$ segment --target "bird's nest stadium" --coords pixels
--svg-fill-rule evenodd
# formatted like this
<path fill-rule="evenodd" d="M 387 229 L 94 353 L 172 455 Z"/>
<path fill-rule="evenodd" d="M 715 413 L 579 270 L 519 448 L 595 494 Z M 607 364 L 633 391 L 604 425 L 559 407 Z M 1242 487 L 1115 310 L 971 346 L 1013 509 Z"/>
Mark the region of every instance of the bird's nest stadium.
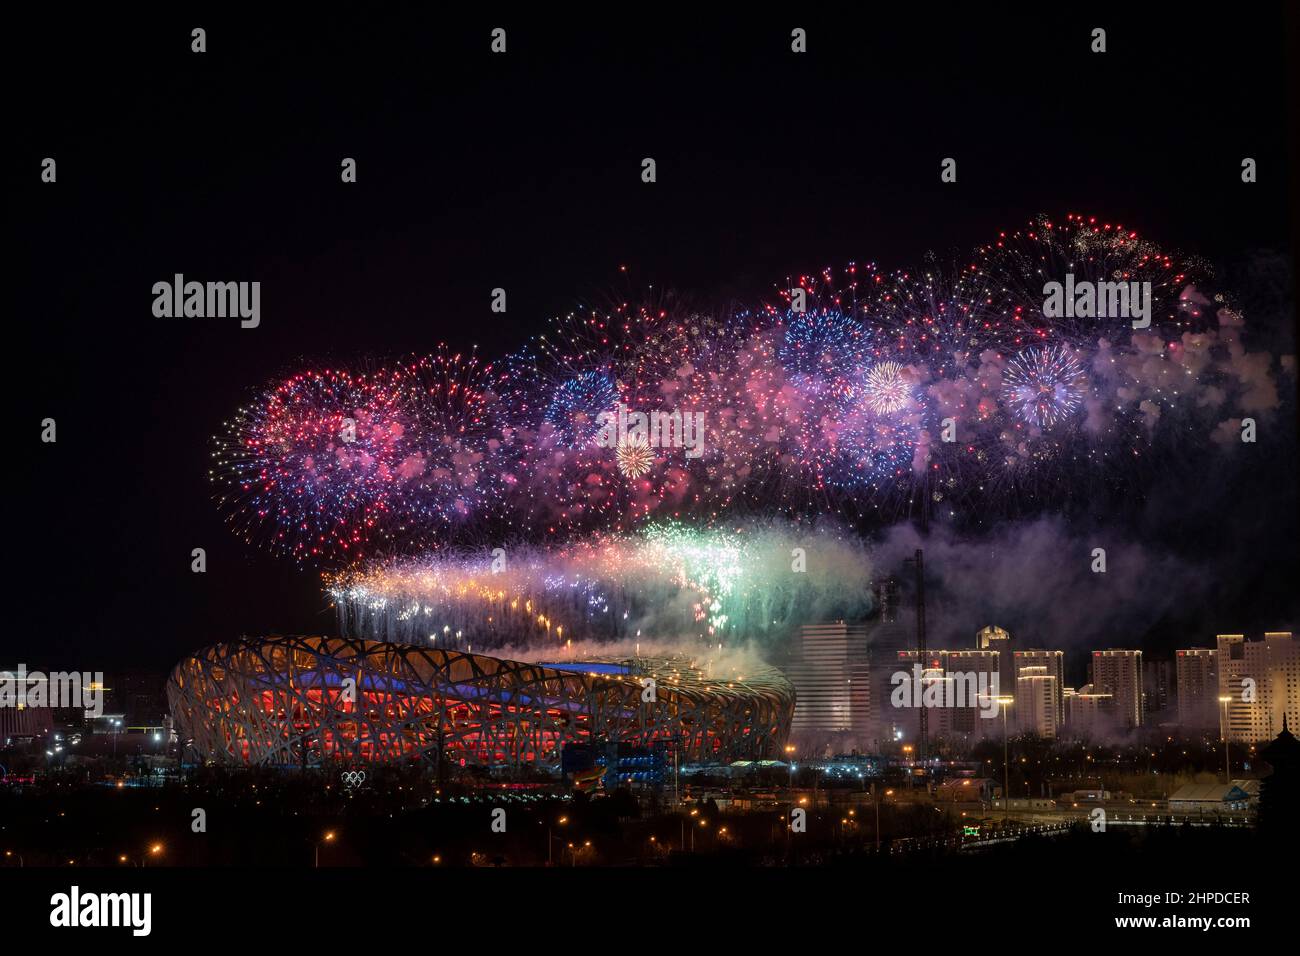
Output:
<path fill-rule="evenodd" d="M 794 687 L 777 669 L 757 665 L 745 674 L 713 679 L 684 656 L 530 663 L 456 651 L 352 638 L 276 636 L 240 640 L 208 647 L 182 660 L 170 674 L 166 692 L 179 733 L 202 759 L 224 764 L 317 766 L 333 764 L 452 761 L 475 766 L 555 767 L 566 744 L 608 743 L 670 748 L 684 761 L 705 762 L 776 757 L 789 733 L 795 701 Z"/>

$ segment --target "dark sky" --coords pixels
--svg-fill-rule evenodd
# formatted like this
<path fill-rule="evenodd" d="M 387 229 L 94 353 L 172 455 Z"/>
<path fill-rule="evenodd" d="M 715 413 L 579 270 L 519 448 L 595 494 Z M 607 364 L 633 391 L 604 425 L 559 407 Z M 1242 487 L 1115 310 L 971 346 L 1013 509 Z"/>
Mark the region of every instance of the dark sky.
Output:
<path fill-rule="evenodd" d="M 245 547 L 220 521 L 206 477 L 210 436 L 254 387 L 306 360 L 352 361 L 451 344 L 498 356 L 584 297 L 622 284 L 617 267 L 628 264 L 632 280 L 715 296 L 764 294 L 780 276 L 866 258 L 894 267 L 968 248 L 1039 213 L 1095 212 L 1233 271 L 1264 249 L 1291 260 L 1295 200 L 1289 193 L 1287 35 L 1281 4 L 1152 15 L 1125 5 L 1011 15 L 903 4 L 904 16 L 871 4 L 854 14 L 709 15 L 638 6 L 626 22 L 613 13 L 483 17 L 302 13 L 289 22 L 182 14 L 47 18 L 11 32 L 6 69 L 15 135 L 6 153 L 7 216 L 19 247 L 9 328 L 18 487 L 10 496 L 10 619 L 0 639 L 0 660 L 105 670 L 127 663 L 163 670 L 186 650 L 242 632 L 334 631 L 314 574 Z M 1273 500 L 1212 507 L 1187 534 L 1215 544 L 1259 589 L 1233 588 L 1222 626 L 1280 595 L 1294 565 L 1295 495 L 1273 489 Z M 177 272 L 199 279 L 261 280 L 263 325 L 249 332 L 228 320 L 155 320 L 150 287 Z M 1261 182 L 1244 188 L 1237 173 L 1242 155 L 1257 157 Z M 37 422 L 57 418 L 58 445 L 37 444 Z M 489 289 L 509 290 L 508 316 L 488 313 Z M 488 53 L 490 28 L 508 28 L 508 55 Z M 1092 27 L 1108 28 L 1109 53 L 1087 52 Z M 959 184 L 940 184 L 937 164 L 958 157 Z M 789 53 L 791 27 L 808 29 L 810 53 Z M 358 159 L 359 183 L 339 183 L 341 157 Z M 58 159 L 58 184 L 38 182 L 42 157 Z M 189 52 L 191 27 L 208 29 L 208 53 Z M 189 572 L 191 548 L 207 548 L 208 574 Z M 641 157 L 656 157 L 659 182 L 640 183 Z M 1278 474 L 1294 476 L 1294 442 Z M 1281 507 L 1281 518 L 1260 521 L 1261 507 Z"/>

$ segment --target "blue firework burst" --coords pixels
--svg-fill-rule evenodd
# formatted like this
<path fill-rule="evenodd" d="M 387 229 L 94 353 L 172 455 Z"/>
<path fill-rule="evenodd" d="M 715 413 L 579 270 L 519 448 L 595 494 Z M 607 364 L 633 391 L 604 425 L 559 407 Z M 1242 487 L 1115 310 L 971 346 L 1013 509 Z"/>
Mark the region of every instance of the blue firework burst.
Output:
<path fill-rule="evenodd" d="M 601 413 L 614 410 L 620 399 L 618 387 L 610 376 L 601 371 L 586 371 L 566 380 L 557 386 L 542 419 L 551 426 L 559 442 L 568 448 L 577 449 L 589 445 L 599 430 Z"/>

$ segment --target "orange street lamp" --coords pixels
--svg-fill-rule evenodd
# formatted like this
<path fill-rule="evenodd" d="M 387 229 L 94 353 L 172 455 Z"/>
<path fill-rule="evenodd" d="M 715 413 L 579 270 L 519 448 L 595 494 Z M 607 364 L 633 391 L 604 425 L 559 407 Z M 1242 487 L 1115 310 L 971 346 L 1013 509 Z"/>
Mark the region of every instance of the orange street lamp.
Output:
<path fill-rule="evenodd" d="M 334 842 L 336 834 L 331 830 L 325 832 L 322 836 L 321 840 L 315 843 L 314 848 L 314 867 L 319 869 L 319 850 L 322 845 Z"/>

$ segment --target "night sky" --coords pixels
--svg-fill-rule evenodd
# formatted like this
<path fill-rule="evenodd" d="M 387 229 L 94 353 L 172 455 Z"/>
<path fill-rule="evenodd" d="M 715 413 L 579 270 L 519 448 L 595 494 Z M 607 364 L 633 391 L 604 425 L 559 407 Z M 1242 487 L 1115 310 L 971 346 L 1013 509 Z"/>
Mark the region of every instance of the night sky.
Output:
<path fill-rule="evenodd" d="M 1170 248 L 1207 258 L 1235 288 L 1289 279 L 1297 199 L 1286 188 L 1296 162 L 1285 57 L 1288 29 L 1280 5 L 1261 4 L 1246 18 L 1190 10 L 1150 17 L 1127 4 L 988 20 L 978 11 L 810 15 L 797 5 L 786 14 L 720 18 L 637 6 L 627 22 L 615 14 L 350 19 L 311 11 L 290 22 L 169 13 L 144 19 L 69 17 L 10 35 L 8 88 L 18 130 L 7 151 L 8 214 L 18 254 L 8 326 L 18 486 L 9 499 L 11 580 L 0 660 L 91 670 L 135 666 L 164 671 L 185 651 L 242 633 L 335 632 L 314 573 L 245 546 L 221 521 L 207 476 L 210 437 L 255 387 L 306 362 L 356 362 L 448 345 L 497 358 L 588 297 L 653 285 L 720 299 L 766 296 L 783 276 L 870 258 L 892 268 L 967 249 L 1040 213 L 1086 212 L 1119 220 Z M 1295 626 L 1295 435 L 1262 453 L 1265 468 L 1162 488 L 1149 511 L 1151 536 L 1201 571 L 1190 588 L 1168 564 L 1148 586 L 1189 596 L 1146 635 L 1155 648 L 1207 643 L 1216 631 Z M 153 318 L 151 285 L 178 272 L 199 280 L 260 280 L 262 326 L 243 331 L 236 320 Z M 1289 312 L 1278 308 L 1259 331 L 1277 351 L 1294 351 Z M 491 27 L 508 29 L 508 55 L 489 54 Z M 1109 53 L 1088 53 L 1092 27 L 1108 28 Z M 1240 183 L 1241 156 L 1258 158 L 1260 182 Z M 959 183 L 940 183 L 939 160 L 958 157 Z M 790 29 L 808 29 L 810 53 L 790 54 Z M 339 183 L 342 157 L 358 159 L 358 184 Z M 57 419 L 58 444 L 39 444 L 38 422 Z M 508 289 L 508 314 L 489 313 L 489 291 Z M 58 184 L 39 182 L 42 157 L 57 158 Z M 190 53 L 191 27 L 207 29 L 208 53 Z M 658 183 L 640 182 L 641 157 L 657 159 Z M 207 549 L 208 573 L 190 573 L 193 547 Z"/>

